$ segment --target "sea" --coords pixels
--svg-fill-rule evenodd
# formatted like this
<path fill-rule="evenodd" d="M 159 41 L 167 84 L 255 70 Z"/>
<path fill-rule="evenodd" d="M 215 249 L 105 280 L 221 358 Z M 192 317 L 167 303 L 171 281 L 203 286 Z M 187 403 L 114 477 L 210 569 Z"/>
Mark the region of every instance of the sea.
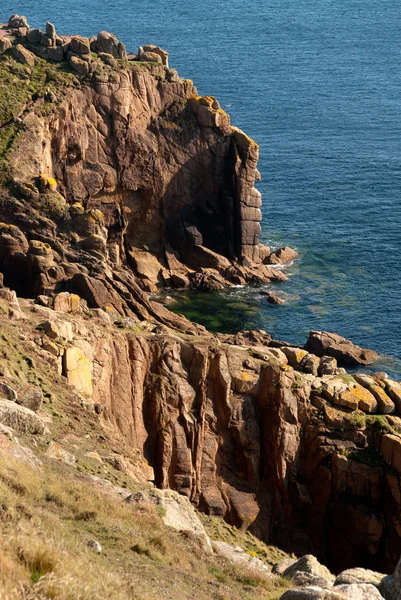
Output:
<path fill-rule="evenodd" d="M 380 353 L 380 359 L 371 369 L 385 370 L 392 376 L 401 377 L 401 12 L 397 0 L 221 0 L 169 0 L 113 0 L 69 0 L 68 4 L 49 0 L 0 0 L 0 22 L 15 12 L 26 15 L 31 26 L 43 27 L 49 19 L 60 33 L 78 33 L 89 36 L 106 29 L 119 37 L 131 52 L 148 42 L 160 45 L 170 51 L 170 64 L 184 77 L 193 79 L 201 95 L 215 95 L 234 123 L 260 144 L 259 169 L 263 177 L 258 186 L 263 198 L 262 242 L 275 248 L 286 244 L 297 249 L 301 257 L 285 270 L 289 280 L 274 287 L 287 303 L 271 306 L 257 288 L 247 287 L 211 294 L 200 293 L 178 294 L 175 310 L 209 327 L 212 331 L 233 332 L 243 329 L 264 329 L 277 338 L 302 346 L 312 329 L 336 332 Z"/>

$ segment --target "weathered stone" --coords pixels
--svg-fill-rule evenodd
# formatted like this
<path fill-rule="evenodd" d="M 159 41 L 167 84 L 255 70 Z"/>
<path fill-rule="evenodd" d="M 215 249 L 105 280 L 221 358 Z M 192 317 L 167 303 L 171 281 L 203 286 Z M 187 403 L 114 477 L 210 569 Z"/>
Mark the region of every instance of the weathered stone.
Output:
<path fill-rule="evenodd" d="M 386 434 L 381 437 L 380 451 L 389 464 L 393 467 L 401 474 L 401 437 L 397 435 L 390 434 Z"/>
<path fill-rule="evenodd" d="M 326 587 L 329 587 L 333 585 L 335 578 L 325 566 L 320 564 L 314 556 L 310 555 L 305 555 L 287 568 L 283 573 L 283 577 L 290 579 L 298 586 L 309 586 L 314 585 Z"/>
<path fill-rule="evenodd" d="M 293 261 L 298 257 L 298 253 L 294 250 L 288 247 L 284 247 L 276 250 L 271 253 L 264 261 L 267 264 L 286 264 Z"/>
<path fill-rule="evenodd" d="M 89 541 L 88 542 L 88 547 L 90 547 L 96 554 L 100 554 L 102 551 L 102 546 L 95 540 L 91 540 Z"/>
<path fill-rule="evenodd" d="M 222 541 L 213 541 L 212 544 L 213 549 L 216 554 L 225 558 L 235 565 L 239 565 L 241 567 L 245 567 L 250 574 L 255 573 L 264 576 L 271 576 L 271 571 L 262 560 L 247 553 L 239 546 L 234 546 Z"/>
<path fill-rule="evenodd" d="M 333 590 L 329 590 L 321 588 L 317 586 L 312 586 L 299 589 L 294 589 L 286 591 L 282 596 L 280 600 L 348 600 L 346 596 Z"/>
<path fill-rule="evenodd" d="M 95 48 L 95 52 L 100 53 L 105 53 L 110 55 L 116 58 L 125 59 L 126 55 L 125 46 L 119 42 L 119 40 L 115 36 L 110 33 L 105 31 L 101 31 L 98 35 L 96 41 Z"/>
<path fill-rule="evenodd" d="M 353 377 L 370 392 L 375 398 L 377 402 L 378 408 L 378 412 L 382 414 L 392 414 L 395 410 L 395 405 L 394 403 L 385 392 L 382 386 L 378 384 L 377 380 L 367 375 L 363 374 L 357 374 Z"/>
<path fill-rule="evenodd" d="M 61 461 L 69 465 L 73 465 L 76 461 L 76 457 L 71 453 L 63 449 L 59 444 L 54 441 L 51 441 L 46 452 L 46 456 L 52 459 Z"/>
<path fill-rule="evenodd" d="M 151 502 L 156 504 L 161 507 L 164 511 L 162 518 L 164 524 L 178 531 L 186 531 L 190 532 L 200 540 L 205 551 L 212 554 L 212 548 L 210 539 L 206 532 L 204 527 L 190 502 L 187 497 L 183 496 L 172 490 L 165 490 L 151 489 L 127 498 L 127 502 L 133 502 L 137 503 L 146 502 Z"/>
<path fill-rule="evenodd" d="M 329 375 L 336 375 L 338 372 L 337 360 L 334 357 L 324 356 L 320 358 L 318 373 L 320 376 Z"/>
<path fill-rule="evenodd" d="M 32 67 L 35 65 L 35 57 L 33 53 L 20 44 L 16 44 L 18 45 L 12 47 L 11 53 L 17 61 L 23 64 L 26 64 Z"/>
<path fill-rule="evenodd" d="M 43 394 L 39 387 L 32 385 L 30 385 L 23 388 L 19 395 L 18 399 L 16 401 L 19 405 L 23 406 L 35 412 L 39 410 L 42 404 L 43 398 Z"/>
<path fill-rule="evenodd" d="M 53 302 L 53 307 L 55 311 L 60 312 L 66 313 L 77 312 L 80 310 L 80 297 L 75 294 L 71 294 L 68 292 L 63 292 L 56 295 Z"/>
<path fill-rule="evenodd" d="M 372 364 L 378 357 L 377 353 L 372 350 L 361 348 L 350 341 L 342 337 L 337 334 L 325 332 L 311 331 L 305 347 L 308 351 L 319 356 L 327 355 L 336 358 L 339 364 L 352 366 Z"/>
<path fill-rule="evenodd" d="M 53 61 L 56 62 L 61 62 L 64 60 L 65 56 L 64 50 L 62 46 L 51 46 L 53 47 L 48 47 L 46 53 L 48 59 Z"/>
<path fill-rule="evenodd" d="M 37 28 L 28 30 L 27 35 L 27 41 L 30 43 L 36 44 L 40 43 L 42 35 L 43 32 L 40 29 Z"/>
<path fill-rule="evenodd" d="M 157 54 L 161 57 L 161 61 L 163 65 L 164 66 L 168 68 L 168 59 L 169 53 L 166 51 L 157 46 L 153 45 L 146 45 L 143 47 L 143 51 L 152 53 Z"/>
<path fill-rule="evenodd" d="M 380 583 L 385 576 L 385 575 L 377 572 L 366 569 L 360 568 L 354 568 L 343 571 L 337 576 L 334 585 L 361 583 L 367 583 L 375 585 L 377 587 L 379 587 Z"/>
<path fill-rule="evenodd" d="M 66 377 L 69 384 L 76 388 L 82 394 L 89 397 L 92 395 L 92 367 L 91 360 L 87 357 L 82 349 L 78 347 L 69 347 L 71 348 L 66 348 L 63 357 L 63 373 Z"/>
<path fill-rule="evenodd" d="M 25 28 L 29 29 L 29 24 L 28 26 L 27 20 L 25 16 L 20 16 L 16 14 L 14 14 L 9 18 L 8 25 L 9 29 L 14 29 Z"/>
<path fill-rule="evenodd" d="M 87 75 L 89 72 L 89 63 L 84 60 L 83 60 L 77 56 L 72 55 L 69 59 L 69 66 L 74 70 L 81 75 Z"/>
<path fill-rule="evenodd" d="M 98 55 L 101 60 L 106 64 L 113 68 L 117 68 L 118 64 L 115 58 L 110 54 L 102 52 L 99 52 Z"/>
<path fill-rule="evenodd" d="M 4 382 L 0 382 L 0 398 L 1 398 L 16 402 L 18 397 L 17 392 L 5 383 Z"/>
<path fill-rule="evenodd" d="M 56 31 L 55 27 L 52 23 L 48 22 L 47 21 L 46 28 L 46 35 L 51 39 L 56 39 Z"/>
<path fill-rule="evenodd" d="M 347 598 L 351 600 L 381 600 L 384 598 L 380 593 L 376 587 L 370 584 L 362 583 L 354 583 L 349 585 L 344 584 L 335 586 L 334 590 L 342 594 Z"/>
<path fill-rule="evenodd" d="M 45 427 L 41 419 L 31 410 L 22 406 L 20 406 L 14 402 L 9 400 L 0 400 L 0 423 L 9 427 L 22 434 L 37 434 L 42 435 L 45 431 Z"/>
<path fill-rule="evenodd" d="M 3 37 L 1 38 L 0 39 L 0 52 L 3 52 L 7 50 L 12 47 L 12 43 L 10 39 L 7 37 Z"/>
<path fill-rule="evenodd" d="M 288 360 L 288 364 L 294 368 L 298 368 L 303 360 L 308 356 L 308 352 L 300 348 L 284 347 L 280 349 L 286 356 Z"/>
<path fill-rule="evenodd" d="M 85 55 L 90 54 L 90 46 L 89 39 L 87 38 L 82 37 L 78 36 L 75 36 L 71 38 L 70 44 L 70 48 L 73 53 L 80 55 Z"/>
<path fill-rule="evenodd" d="M 396 412 L 401 415 L 401 383 L 396 381 L 391 380 L 386 378 L 384 381 L 386 391 L 388 395 L 395 404 Z"/>

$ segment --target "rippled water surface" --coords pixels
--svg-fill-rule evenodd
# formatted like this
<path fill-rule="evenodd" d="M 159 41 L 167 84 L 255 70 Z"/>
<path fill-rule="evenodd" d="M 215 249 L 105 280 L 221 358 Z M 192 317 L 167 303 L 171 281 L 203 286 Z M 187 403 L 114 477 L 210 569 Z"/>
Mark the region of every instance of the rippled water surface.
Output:
<path fill-rule="evenodd" d="M 232 122 L 254 137 L 261 147 L 260 170 L 264 179 L 258 184 L 263 196 L 263 241 L 273 245 L 288 244 L 297 248 L 302 258 L 289 269 L 290 282 L 280 285 L 280 293 L 289 300 L 285 306 L 271 306 L 253 289 L 242 289 L 209 296 L 198 294 L 182 299 L 177 309 L 217 330 L 231 331 L 245 327 L 262 327 L 278 337 L 302 344 L 311 328 L 332 330 L 383 353 L 401 358 L 400 339 L 401 291 L 400 278 L 401 216 L 401 13 L 397 0 L 259 0 L 220 2 L 183 0 L 140 2 L 118 0 L 112 3 L 89 0 L 71 0 L 68 4 L 34 0 L 0 1 L 1 20 L 16 10 L 26 15 L 32 26 L 41 26 L 50 18 L 62 34 L 74 32 L 91 35 L 102 29 L 111 30 L 134 52 L 139 44 L 156 43 L 170 50 L 170 62 L 182 75 L 193 79 L 201 94 L 215 95 L 232 116 Z M 389 372 L 400 373 L 400 360 L 383 358 L 382 364 Z"/>

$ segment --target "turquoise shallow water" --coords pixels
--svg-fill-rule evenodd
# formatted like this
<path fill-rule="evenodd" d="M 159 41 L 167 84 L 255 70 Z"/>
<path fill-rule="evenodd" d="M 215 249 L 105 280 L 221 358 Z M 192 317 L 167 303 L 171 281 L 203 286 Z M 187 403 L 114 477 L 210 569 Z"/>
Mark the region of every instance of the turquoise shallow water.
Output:
<path fill-rule="evenodd" d="M 170 50 L 170 63 L 184 76 L 192 78 L 202 94 L 216 95 L 235 123 L 256 139 L 261 148 L 260 169 L 263 179 L 258 186 L 263 195 L 263 241 L 275 246 L 286 244 L 296 247 L 302 258 L 289 269 L 290 282 L 280 285 L 280 292 L 288 297 L 287 305 L 270 307 L 255 289 L 243 289 L 211 296 L 193 295 L 179 304 L 178 309 L 219 331 L 261 327 L 281 338 L 303 344 L 310 329 L 325 329 L 337 332 L 394 359 L 384 357 L 379 367 L 400 375 L 401 301 L 400 269 L 401 225 L 401 38 L 401 13 L 397 1 L 361 0 L 251 0 L 245 4 L 239 0 L 222 3 L 173 0 L 136 3 L 129 0 L 102 3 L 92 0 L 71 0 L 68 5 L 46 1 L 24 0 L 18 3 L 2 0 L 0 19 L 4 20 L 14 11 L 27 15 L 30 25 L 41 26 L 50 18 L 62 33 L 77 32 L 90 35 L 104 28 L 112 31 L 134 51 L 139 44 L 156 43 Z"/>

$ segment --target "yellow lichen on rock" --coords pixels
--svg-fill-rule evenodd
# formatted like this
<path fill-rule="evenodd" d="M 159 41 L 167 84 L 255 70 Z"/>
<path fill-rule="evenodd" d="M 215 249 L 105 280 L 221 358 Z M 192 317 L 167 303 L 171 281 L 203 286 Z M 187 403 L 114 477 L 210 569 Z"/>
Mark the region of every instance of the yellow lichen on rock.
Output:
<path fill-rule="evenodd" d="M 246 146 L 250 146 L 256 149 L 259 149 L 259 145 L 251 138 L 240 129 L 234 126 L 231 126 L 232 132 L 236 143 L 240 145 Z"/>
<path fill-rule="evenodd" d="M 373 413 L 377 411 L 377 401 L 371 393 L 366 389 L 359 385 L 357 385 L 344 392 L 340 396 L 340 401 L 342 401 L 342 405 L 347 406 L 350 408 L 358 408 L 363 411 L 369 413 Z"/>

